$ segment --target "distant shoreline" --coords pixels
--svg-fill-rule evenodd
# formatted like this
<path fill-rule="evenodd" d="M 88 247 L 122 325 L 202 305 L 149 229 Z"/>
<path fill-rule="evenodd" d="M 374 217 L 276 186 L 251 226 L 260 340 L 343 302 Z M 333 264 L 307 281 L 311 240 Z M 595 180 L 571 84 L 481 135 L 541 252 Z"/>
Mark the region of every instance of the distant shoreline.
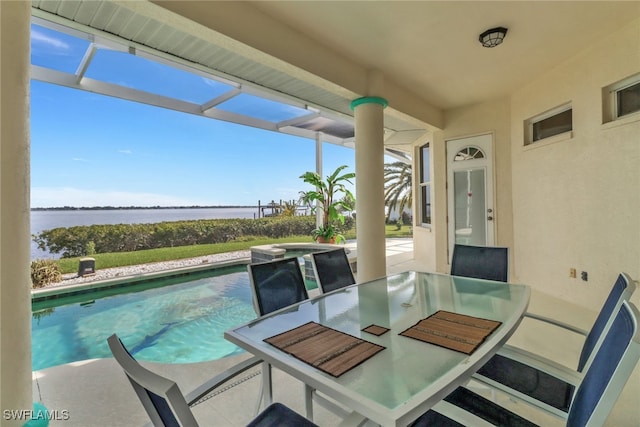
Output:
<path fill-rule="evenodd" d="M 45 230 L 51 230 L 55 228 L 67 228 L 81 226 L 119 224 L 143 224 L 167 222 L 240 218 L 255 219 L 271 213 L 271 209 L 267 208 L 262 211 L 256 207 L 239 207 L 225 206 L 207 207 L 200 205 L 192 205 L 190 206 L 160 206 L 156 207 L 142 206 L 88 206 L 80 207 L 68 206 L 43 208 L 35 207 L 29 212 L 30 220 L 30 231 L 32 235 L 37 235 Z M 31 244 L 32 259 L 54 257 L 56 255 L 40 249 L 32 239 Z"/>
<path fill-rule="evenodd" d="M 84 207 L 73 207 L 69 206 L 61 207 L 41 207 L 31 208 L 31 211 L 67 211 L 90 210 L 148 210 L 171 209 L 209 209 L 232 208 L 252 208 L 265 207 L 267 206 L 249 205 L 221 205 L 201 206 L 197 205 L 195 206 L 136 206 L 120 207 L 106 206 Z"/>

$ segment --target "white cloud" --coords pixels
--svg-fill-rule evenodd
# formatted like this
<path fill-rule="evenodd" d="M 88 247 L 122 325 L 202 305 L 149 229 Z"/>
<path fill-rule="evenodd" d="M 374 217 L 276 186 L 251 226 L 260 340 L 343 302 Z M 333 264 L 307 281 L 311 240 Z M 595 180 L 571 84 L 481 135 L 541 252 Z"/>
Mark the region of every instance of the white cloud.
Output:
<path fill-rule="evenodd" d="M 128 192 L 122 191 L 96 191 L 65 187 L 33 187 L 31 190 L 31 207 L 58 207 L 69 206 L 78 207 L 111 206 L 117 207 L 126 206 L 139 206 L 143 207 L 152 206 L 180 206 L 203 205 L 212 205 L 217 203 L 207 203 L 200 201 L 192 200 L 165 194 Z"/>
<path fill-rule="evenodd" d="M 60 50 L 69 50 L 70 46 L 66 43 L 61 40 L 46 35 L 34 29 L 31 33 L 31 38 L 32 42 L 39 44 L 43 44 L 51 48 L 54 48 Z"/>
<path fill-rule="evenodd" d="M 83 158 L 72 158 L 73 161 L 75 161 L 88 162 L 88 160 Z"/>

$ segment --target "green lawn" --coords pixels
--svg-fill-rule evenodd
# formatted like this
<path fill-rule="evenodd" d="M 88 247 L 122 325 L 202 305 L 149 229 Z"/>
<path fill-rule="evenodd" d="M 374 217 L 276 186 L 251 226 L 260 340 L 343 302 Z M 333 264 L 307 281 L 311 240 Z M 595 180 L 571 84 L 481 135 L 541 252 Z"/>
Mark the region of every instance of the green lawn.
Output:
<path fill-rule="evenodd" d="M 244 237 L 232 242 L 215 244 L 185 246 L 128 252 L 103 253 L 91 255 L 96 261 L 96 268 L 100 269 L 117 267 L 190 258 L 234 251 L 247 250 L 253 246 L 278 243 L 312 242 L 311 236 L 292 236 L 278 239 L 257 237 Z M 80 258 L 76 257 L 57 260 L 60 270 L 63 274 L 77 272 Z M 410 226 L 403 226 L 399 231 L 395 225 L 386 225 L 386 237 L 409 237 L 413 234 Z M 344 234 L 346 239 L 356 239 L 355 228 Z"/>

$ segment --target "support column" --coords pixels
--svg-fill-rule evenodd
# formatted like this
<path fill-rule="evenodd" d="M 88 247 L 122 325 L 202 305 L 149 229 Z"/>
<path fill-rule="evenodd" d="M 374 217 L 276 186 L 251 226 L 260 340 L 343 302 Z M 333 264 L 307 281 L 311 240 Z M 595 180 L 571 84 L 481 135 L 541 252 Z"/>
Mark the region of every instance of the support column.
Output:
<path fill-rule="evenodd" d="M 30 200 L 29 101 L 31 1 L 0 1 L 0 326 L 0 407 L 3 425 L 16 426 L 24 424 L 28 419 L 5 420 L 4 410 L 29 410 L 33 408 L 32 397 L 31 342 L 30 259 Z"/>
<path fill-rule="evenodd" d="M 322 141 L 320 132 L 316 132 L 315 145 L 315 153 L 316 173 L 321 177 L 323 177 L 323 160 Z M 316 227 L 319 227 L 323 225 L 323 211 L 321 207 L 321 204 L 318 200 L 316 203 Z"/>
<path fill-rule="evenodd" d="M 355 115 L 355 142 L 356 194 L 357 269 L 358 282 L 372 280 L 386 275 L 385 221 L 384 192 L 384 136 L 383 111 L 388 102 L 383 98 L 377 97 L 365 97 L 354 100 L 351 105 Z"/>

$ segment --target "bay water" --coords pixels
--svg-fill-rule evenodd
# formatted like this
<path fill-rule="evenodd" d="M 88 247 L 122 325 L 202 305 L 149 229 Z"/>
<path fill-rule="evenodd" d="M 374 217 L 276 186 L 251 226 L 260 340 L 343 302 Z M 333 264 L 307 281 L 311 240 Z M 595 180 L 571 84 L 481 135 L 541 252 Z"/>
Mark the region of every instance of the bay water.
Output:
<path fill-rule="evenodd" d="M 216 207 L 214 208 L 178 208 L 144 209 L 66 210 L 37 210 L 31 211 L 31 234 L 35 235 L 42 231 L 60 227 L 67 227 L 104 224 L 123 224 L 156 223 L 170 221 L 234 218 L 258 218 L 258 207 Z M 31 259 L 57 259 L 61 256 L 38 249 L 36 242 L 31 241 Z"/>

